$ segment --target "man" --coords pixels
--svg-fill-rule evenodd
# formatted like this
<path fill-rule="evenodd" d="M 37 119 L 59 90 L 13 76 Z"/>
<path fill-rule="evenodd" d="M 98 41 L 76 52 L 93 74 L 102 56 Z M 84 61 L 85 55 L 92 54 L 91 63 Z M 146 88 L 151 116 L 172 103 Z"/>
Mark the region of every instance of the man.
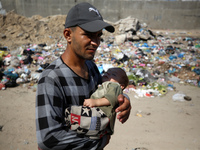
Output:
<path fill-rule="evenodd" d="M 36 99 L 36 128 L 37 140 L 39 148 L 43 150 L 48 149 L 58 150 L 71 149 L 75 150 L 82 149 L 103 149 L 109 141 L 110 137 L 109 135 L 104 135 L 101 139 L 95 140 L 79 136 L 76 132 L 71 130 L 65 125 L 64 114 L 66 108 L 75 105 L 83 105 L 84 100 L 90 97 L 93 92 L 97 89 L 97 85 L 101 83 L 101 76 L 97 67 L 92 60 L 100 43 L 100 38 L 102 34 L 102 29 L 105 29 L 110 32 L 114 32 L 114 27 L 103 21 L 102 17 L 96 8 L 88 3 L 83 2 L 71 8 L 67 16 L 65 24 L 64 36 L 67 41 L 67 47 L 62 56 L 50 64 L 43 72 L 38 82 L 38 85 Z M 130 113 L 131 107 L 129 100 L 122 95 L 119 95 L 118 100 L 120 105 L 116 110 L 116 112 L 120 112 L 117 116 L 120 122 L 124 123 L 128 118 Z M 74 120 L 79 119 L 75 117 Z"/>

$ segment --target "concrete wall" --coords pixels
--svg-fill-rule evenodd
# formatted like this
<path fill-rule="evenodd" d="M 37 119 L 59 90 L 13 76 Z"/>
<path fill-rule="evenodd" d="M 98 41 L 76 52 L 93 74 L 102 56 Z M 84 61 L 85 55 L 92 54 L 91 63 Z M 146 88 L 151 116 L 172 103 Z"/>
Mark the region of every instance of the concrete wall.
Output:
<path fill-rule="evenodd" d="M 145 22 L 150 28 L 155 29 L 200 29 L 200 1 L 186 1 L 176 0 L 172 1 L 160 0 L 145 1 L 145 0 L 141 1 L 129 0 L 0 0 L 3 7 L 7 12 L 13 10 L 17 13 L 29 17 L 33 15 L 40 15 L 44 17 L 52 15 L 62 14 L 66 15 L 70 8 L 77 3 L 85 1 L 89 2 L 94 5 L 98 9 L 99 9 L 104 19 L 114 22 L 129 16 L 139 19 L 140 22 Z"/>

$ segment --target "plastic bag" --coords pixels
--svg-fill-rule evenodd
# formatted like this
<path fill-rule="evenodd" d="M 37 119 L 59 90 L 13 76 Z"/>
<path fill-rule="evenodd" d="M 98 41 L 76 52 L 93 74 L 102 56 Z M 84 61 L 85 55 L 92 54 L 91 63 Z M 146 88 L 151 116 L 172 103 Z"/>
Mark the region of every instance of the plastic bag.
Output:
<path fill-rule="evenodd" d="M 180 92 L 177 93 L 172 96 L 173 101 L 185 101 L 184 97 L 186 96 L 184 93 Z"/>

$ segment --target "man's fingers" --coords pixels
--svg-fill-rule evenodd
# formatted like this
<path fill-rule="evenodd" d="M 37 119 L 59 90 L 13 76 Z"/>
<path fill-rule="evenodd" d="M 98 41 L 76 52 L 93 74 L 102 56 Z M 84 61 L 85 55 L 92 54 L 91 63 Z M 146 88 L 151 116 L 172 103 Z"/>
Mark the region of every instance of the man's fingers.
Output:
<path fill-rule="evenodd" d="M 129 117 L 131 109 L 131 105 L 130 107 L 122 112 L 120 112 L 117 116 L 117 120 L 118 118 L 120 122 L 123 123 L 127 121 Z"/>
<path fill-rule="evenodd" d="M 126 99 L 125 98 L 120 106 L 119 104 L 119 106 L 116 110 L 116 112 L 120 112 L 126 110 L 130 107 L 130 102 Z"/>
<path fill-rule="evenodd" d="M 118 96 L 119 107 L 115 110 L 117 114 L 119 111 L 119 114 L 117 116 L 117 120 L 118 118 L 121 123 L 122 123 L 126 122 L 129 117 L 131 109 L 131 104 L 129 100 L 123 95 L 122 94 Z"/>

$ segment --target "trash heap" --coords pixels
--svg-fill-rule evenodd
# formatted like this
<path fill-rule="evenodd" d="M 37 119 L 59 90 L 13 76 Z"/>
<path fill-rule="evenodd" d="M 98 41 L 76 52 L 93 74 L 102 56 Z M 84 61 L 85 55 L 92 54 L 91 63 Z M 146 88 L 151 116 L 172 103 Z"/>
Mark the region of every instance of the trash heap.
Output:
<path fill-rule="evenodd" d="M 175 90 L 174 83 L 188 84 L 200 87 L 200 67 L 199 69 L 200 61 L 200 34 L 196 37 L 191 37 L 190 34 L 184 33 L 179 33 L 178 37 L 175 32 L 164 34 L 161 32 L 154 32 L 148 29 L 148 26 L 144 23 L 141 25 L 139 21 L 136 19 L 128 17 L 114 24 L 116 29 L 115 34 L 107 35 L 104 41 L 99 48 L 96 55 L 95 61 L 101 73 L 107 70 L 108 68 L 117 66 L 125 69 L 129 77 L 130 83 L 128 87 L 125 91 L 126 92 L 134 91 L 138 97 L 149 97 L 162 96 L 166 94 L 169 90 Z"/>
<path fill-rule="evenodd" d="M 0 90 L 3 90 L 9 87 L 15 87 L 21 85 L 24 87 L 27 87 L 36 91 L 36 84 L 38 81 L 40 74 L 51 62 L 59 57 L 64 51 L 64 47 L 63 45 L 59 43 L 55 45 L 51 45 L 47 46 L 46 44 L 30 44 L 24 45 L 16 50 L 11 52 L 7 47 L 0 47 L 0 68 L 1 66 L 0 75 Z"/>
<path fill-rule="evenodd" d="M 155 31 L 151 31 L 145 23 L 141 24 L 138 19 L 129 17 L 112 24 L 115 26 L 116 32 L 111 34 L 103 31 L 102 41 L 96 53 L 94 60 L 96 63 L 101 74 L 109 68 L 112 67 L 121 67 L 126 71 L 129 78 L 129 85 L 125 90 L 126 93 L 135 92 L 138 97 L 149 97 L 162 96 L 171 90 L 175 90 L 174 83 L 189 84 L 200 87 L 200 41 L 199 36 L 193 37 L 186 32 L 178 35 L 175 33 L 166 33 Z M 66 47 L 66 40 L 61 37 L 63 28 L 63 16 L 53 16 L 45 18 L 34 16 L 30 18 L 21 17 L 11 12 L 4 16 L 0 16 L 0 20 L 3 20 L 4 23 L 0 26 L 3 32 L 1 32 L 0 50 L 0 90 L 12 87 L 20 86 L 35 90 L 36 90 L 36 84 L 41 73 L 51 62 L 59 57 L 64 51 Z M 4 44 L 9 40 L 16 42 L 9 45 Z M 53 34 L 53 31 L 59 31 L 60 33 Z M 47 32 L 48 37 L 44 39 L 44 37 Z M 59 25 L 56 29 L 56 20 Z M 11 27 L 16 30 L 11 31 Z M 12 20 L 19 20 L 16 22 Z M 51 28 L 53 30 L 49 32 Z"/>
<path fill-rule="evenodd" d="M 129 41 L 148 40 L 153 39 L 155 35 L 149 30 L 147 25 L 148 24 L 144 23 L 141 24 L 138 19 L 130 17 L 127 17 L 127 18 L 119 20 L 118 22 L 114 23 L 115 28 L 116 30 L 115 43 L 118 45 L 123 43 L 128 40 Z"/>

